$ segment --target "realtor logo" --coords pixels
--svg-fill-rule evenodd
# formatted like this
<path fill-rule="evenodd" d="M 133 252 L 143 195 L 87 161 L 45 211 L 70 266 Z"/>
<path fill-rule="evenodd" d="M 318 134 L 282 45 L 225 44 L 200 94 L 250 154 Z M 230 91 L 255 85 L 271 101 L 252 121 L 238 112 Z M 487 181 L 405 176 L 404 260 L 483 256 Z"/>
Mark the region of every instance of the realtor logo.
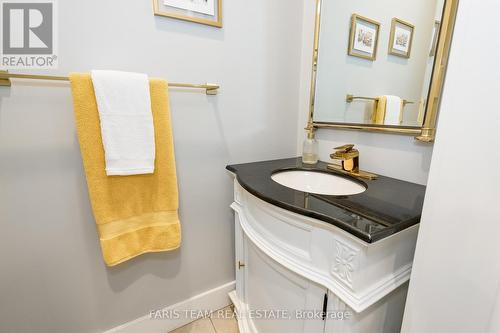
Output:
<path fill-rule="evenodd" d="M 2 55 L 1 67 L 8 69 L 15 68 L 57 68 L 56 41 L 56 21 L 55 0 L 32 0 L 29 2 L 18 0 L 0 0 L 1 8 L 2 48 L 1 57 Z"/>

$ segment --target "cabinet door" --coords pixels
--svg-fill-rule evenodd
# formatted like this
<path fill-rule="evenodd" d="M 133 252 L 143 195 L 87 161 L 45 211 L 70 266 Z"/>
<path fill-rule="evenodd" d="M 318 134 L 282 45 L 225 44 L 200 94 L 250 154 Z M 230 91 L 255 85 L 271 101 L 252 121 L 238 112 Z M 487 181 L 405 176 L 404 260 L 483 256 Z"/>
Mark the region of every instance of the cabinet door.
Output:
<path fill-rule="evenodd" d="M 247 309 L 248 322 L 252 331 L 256 333 L 323 333 L 325 323 L 321 317 L 326 290 L 318 285 L 290 271 L 269 257 L 255 246 L 245 235 L 243 238 L 246 261 L 245 272 L 244 296 Z"/>

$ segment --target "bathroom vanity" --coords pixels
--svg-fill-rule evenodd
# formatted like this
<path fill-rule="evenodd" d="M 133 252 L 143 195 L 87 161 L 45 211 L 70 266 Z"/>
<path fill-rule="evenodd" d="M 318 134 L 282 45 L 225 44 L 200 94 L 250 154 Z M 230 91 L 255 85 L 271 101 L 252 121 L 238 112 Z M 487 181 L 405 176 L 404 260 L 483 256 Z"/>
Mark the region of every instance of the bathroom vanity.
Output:
<path fill-rule="evenodd" d="M 425 191 L 424 186 L 381 176 L 375 180 L 361 180 L 328 170 L 325 163 L 320 162 L 314 166 L 303 165 L 299 158 L 286 159 L 227 166 L 234 175 L 234 201 L 231 206 L 235 213 L 236 289 L 230 295 L 239 316 L 239 325 L 241 333 L 318 333 L 322 332 L 383 333 L 399 332 L 403 315 L 408 282 L 411 271 L 418 229 Z M 290 181 L 293 187 L 317 174 L 328 175 L 335 185 L 339 181 L 351 184 L 345 190 L 358 193 L 350 195 L 337 195 L 314 194 L 282 185 L 272 179 L 275 174 L 292 171 L 296 173 Z M 315 184 L 302 184 L 312 187 L 314 192 L 328 193 L 328 179 L 321 179 Z M 295 175 L 307 175 L 302 179 Z"/>

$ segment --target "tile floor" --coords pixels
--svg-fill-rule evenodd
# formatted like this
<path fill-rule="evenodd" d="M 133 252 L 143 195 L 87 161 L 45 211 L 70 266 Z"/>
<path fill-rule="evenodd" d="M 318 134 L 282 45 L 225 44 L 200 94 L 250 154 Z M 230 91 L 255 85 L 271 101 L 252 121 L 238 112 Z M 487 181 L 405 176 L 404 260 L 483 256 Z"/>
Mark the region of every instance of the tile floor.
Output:
<path fill-rule="evenodd" d="M 239 331 L 232 305 L 225 308 L 215 312 L 208 318 L 200 319 L 187 325 L 170 332 L 171 333 L 239 333 Z"/>

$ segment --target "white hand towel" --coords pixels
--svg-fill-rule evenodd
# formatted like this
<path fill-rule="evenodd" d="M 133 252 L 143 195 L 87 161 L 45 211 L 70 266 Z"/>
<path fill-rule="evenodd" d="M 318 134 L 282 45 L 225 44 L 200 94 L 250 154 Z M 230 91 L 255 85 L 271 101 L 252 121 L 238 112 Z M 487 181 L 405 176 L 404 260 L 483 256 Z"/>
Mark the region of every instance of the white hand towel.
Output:
<path fill-rule="evenodd" d="M 155 150 L 154 132 L 148 76 L 144 74 L 113 71 L 92 70 L 91 74 L 99 113 L 102 137 L 105 154 L 106 172 L 108 176 L 117 175 L 126 176 L 124 175 L 150 174 L 154 172 Z"/>
<path fill-rule="evenodd" d="M 402 110 L 403 102 L 401 98 L 397 96 L 396 96 L 389 95 L 385 96 L 387 100 L 386 105 L 385 119 L 384 124 L 387 125 L 392 125 L 399 126 L 401 123 Z"/>

